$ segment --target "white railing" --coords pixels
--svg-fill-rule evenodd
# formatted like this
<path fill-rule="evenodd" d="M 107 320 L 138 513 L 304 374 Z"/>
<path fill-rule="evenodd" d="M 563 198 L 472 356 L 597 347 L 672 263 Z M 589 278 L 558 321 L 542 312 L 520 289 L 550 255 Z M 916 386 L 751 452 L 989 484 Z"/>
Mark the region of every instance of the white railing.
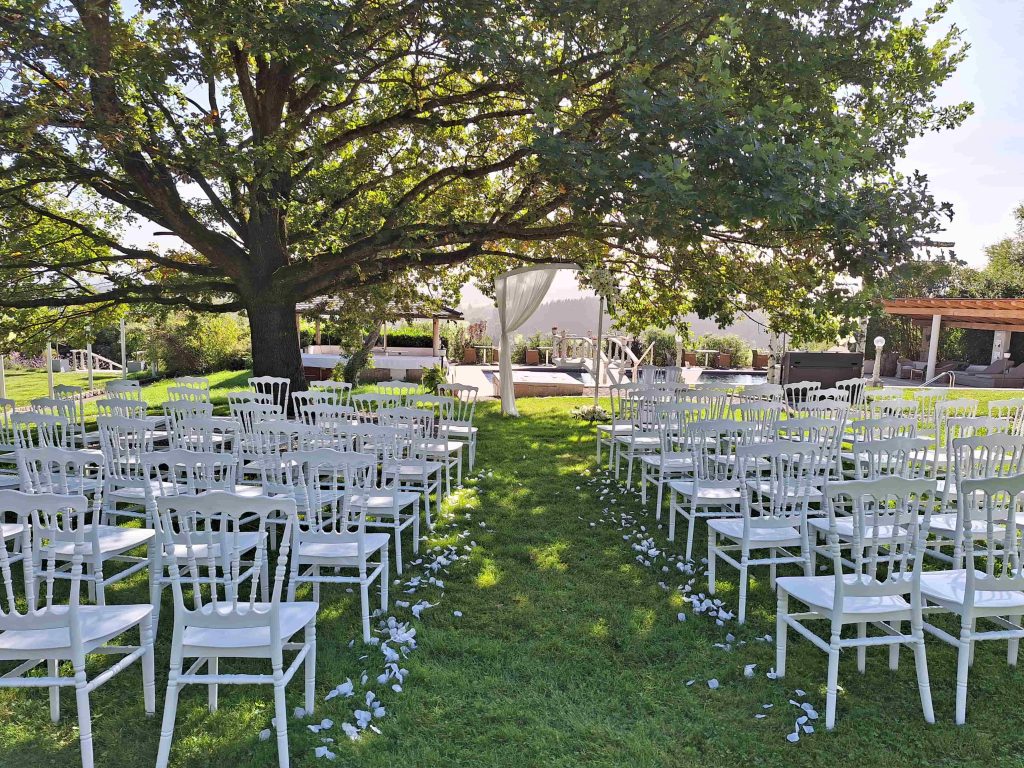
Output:
<path fill-rule="evenodd" d="M 87 371 L 90 367 L 90 355 L 92 363 L 91 370 L 98 371 L 102 371 L 121 372 L 123 367 L 120 363 L 98 354 L 89 350 L 76 349 L 78 350 L 71 350 L 71 366 L 73 371 Z"/>
<path fill-rule="evenodd" d="M 631 374 L 629 380 L 636 381 L 644 361 L 652 357 L 653 342 L 639 358 L 629 347 L 625 339 L 617 336 L 603 337 L 600 359 L 600 385 L 625 381 L 627 371 Z M 586 370 L 593 376 L 595 340 L 588 337 L 562 333 L 555 341 L 553 352 L 553 359 L 557 366 L 578 365 Z"/>

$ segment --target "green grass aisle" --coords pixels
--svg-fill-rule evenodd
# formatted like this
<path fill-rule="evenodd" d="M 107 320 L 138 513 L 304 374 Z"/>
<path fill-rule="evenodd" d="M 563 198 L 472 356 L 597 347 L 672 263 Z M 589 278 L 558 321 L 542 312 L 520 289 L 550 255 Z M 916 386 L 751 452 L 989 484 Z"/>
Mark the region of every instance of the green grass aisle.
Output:
<path fill-rule="evenodd" d="M 478 409 L 481 438 L 477 470 L 447 507 L 443 524 L 421 552 L 425 560 L 392 589 L 392 615 L 415 630 L 416 646 L 398 664 L 407 671 L 400 694 L 375 679 L 385 666 L 381 648 L 351 641 L 358 636 L 358 601 L 339 587 L 325 587 L 318 627 L 317 711 L 312 719 L 289 719 L 292 765 L 375 768 L 643 766 L 886 766 L 1019 764 L 1024 756 L 1021 674 L 1006 667 L 1003 643 L 981 644 L 972 673 L 967 727 L 952 726 L 954 652 L 931 638 L 929 660 L 938 725 L 928 727 L 921 718 L 911 654 L 904 650 L 898 672 L 887 670 L 887 651 L 868 652 L 868 674 L 857 674 L 854 653 L 843 658 L 837 730 L 830 734 L 821 728 L 792 745 L 785 739 L 799 713 L 789 700 L 806 701 L 824 714 L 825 654 L 790 636 L 789 676 L 783 682 L 765 677 L 774 662 L 774 643 L 756 639 L 774 631 L 774 601 L 765 575 L 752 585 L 749 622 L 745 627 L 694 612 L 680 589 L 690 579 L 665 557 L 678 553 L 632 493 L 608 492 L 593 472 L 593 429 L 568 416 L 577 399 L 522 400 L 523 419 L 503 420 L 492 403 Z M 258 733 L 271 725 L 270 689 L 221 687 L 221 710 L 212 716 L 205 709 L 206 691 L 188 688 L 181 701 L 172 766 L 276 766 L 275 741 L 260 742 Z M 48 722 L 44 692 L 0 692 L 0 766 L 77 766 L 72 695 L 64 694 L 60 726 Z M 141 676 L 132 668 L 93 696 L 98 767 L 134 768 L 154 764 L 159 723 L 142 715 Z M 353 742 L 341 730 L 365 704 L 368 689 L 387 711 Z M 718 597 L 734 609 L 736 575 L 721 567 Z M 138 580 L 124 586 L 111 600 L 144 599 L 144 583 Z M 167 664 L 166 631 L 157 653 L 158 686 L 162 694 Z M 649 534 L 662 555 L 641 556 L 632 545 Z M 323 698 L 346 679 L 353 680 L 353 697 Z M 463 558 L 432 572 L 424 568 L 452 550 Z M 694 542 L 698 568 L 706 547 L 702 525 Z M 330 718 L 333 727 L 314 734 L 306 726 Z M 301 705 L 301 685 L 291 686 L 288 705 Z M 411 608 L 424 599 L 432 605 L 414 619 Z M 318 745 L 330 749 L 334 762 L 313 753 Z M 421 579 L 413 595 L 403 592 L 416 575 Z M 169 593 L 163 606 L 170 626 Z M 693 592 L 706 588 L 697 577 Z"/>

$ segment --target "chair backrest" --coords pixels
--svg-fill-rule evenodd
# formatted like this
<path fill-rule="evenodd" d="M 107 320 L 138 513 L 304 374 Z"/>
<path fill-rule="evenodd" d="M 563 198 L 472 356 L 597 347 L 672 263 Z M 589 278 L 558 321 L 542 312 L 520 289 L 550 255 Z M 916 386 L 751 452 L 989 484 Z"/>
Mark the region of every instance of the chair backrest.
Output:
<path fill-rule="evenodd" d="M 1020 434 L 1024 429 L 1024 398 L 1011 398 L 1007 399 L 993 400 L 988 403 L 988 415 L 994 418 L 998 418 L 1007 421 L 1010 426 L 1009 431 L 1014 434 Z"/>
<path fill-rule="evenodd" d="M 746 386 L 739 394 L 740 398 L 744 401 L 764 401 L 781 403 L 785 401 L 785 391 L 782 385 L 767 383 L 766 384 L 750 385 Z"/>
<path fill-rule="evenodd" d="M 146 476 L 150 481 L 156 496 L 177 495 L 181 493 L 196 494 L 212 490 L 235 491 L 237 474 L 238 459 L 230 454 L 173 448 L 169 450 L 147 453 L 141 458 Z"/>
<path fill-rule="evenodd" d="M 689 455 L 693 464 L 695 481 L 702 486 L 711 486 L 715 485 L 732 486 L 737 483 L 737 466 L 734 455 L 739 446 L 752 442 L 753 426 L 730 419 L 695 419 L 686 424 L 684 431 L 679 440 L 680 452 Z"/>
<path fill-rule="evenodd" d="M 162 407 L 166 420 L 168 428 L 172 435 L 176 431 L 178 423 L 183 420 L 213 417 L 213 405 L 209 401 L 189 399 L 167 400 Z"/>
<path fill-rule="evenodd" d="M 13 418 L 16 411 L 16 401 L 12 399 L 4 398 L 0 400 L 0 452 L 9 452 L 14 450 L 16 446 L 15 439 L 15 429 Z"/>
<path fill-rule="evenodd" d="M 354 395 L 350 398 L 350 402 L 355 408 L 358 418 L 362 421 L 373 421 L 376 417 L 376 412 L 381 409 L 393 407 L 399 404 L 399 400 L 392 395 L 383 393 L 363 393 L 365 394 Z"/>
<path fill-rule="evenodd" d="M 172 386 L 167 388 L 167 397 L 168 401 L 174 403 L 178 402 L 211 404 L 211 394 L 209 389 L 198 386 Z"/>
<path fill-rule="evenodd" d="M 309 389 L 325 392 L 330 398 L 329 402 L 335 405 L 343 406 L 347 405 L 352 392 L 353 385 L 348 382 L 328 380 L 309 382 Z"/>
<path fill-rule="evenodd" d="M 61 447 L 68 448 L 72 447 L 72 437 L 74 433 L 74 429 L 66 418 L 62 416 L 32 412 L 16 412 L 11 417 L 11 425 L 13 430 L 15 448 L 21 449 L 44 446 Z"/>
<path fill-rule="evenodd" d="M 356 418 L 355 408 L 350 405 L 342 405 L 331 402 L 320 402 L 307 405 L 302 408 L 299 415 L 303 423 L 313 425 L 336 422 L 349 423 L 353 422 Z"/>
<path fill-rule="evenodd" d="M 796 410 L 798 416 L 816 418 L 837 422 L 844 425 L 850 414 L 850 405 L 845 401 L 828 398 L 824 398 L 817 400 L 809 399 L 800 404 Z"/>
<path fill-rule="evenodd" d="M 86 531 L 86 515 L 89 505 L 86 497 L 51 494 L 33 494 L 10 490 L 0 490 L 0 535 L 8 516 L 13 516 L 23 524 L 21 552 L 31 552 L 30 556 L 19 557 L 25 573 L 16 577 L 10 565 L 17 560 L 4 546 L 0 546 L 0 579 L 3 583 L 3 596 L 0 600 L 0 630 L 23 631 L 64 629 L 68 631 L 69 643 L 75 664 L 84 664 L 84 646 L 79 613 L 80 585 L 87 546 Z M 58 569 L 68 558 L 56 559 L 56 548 L 69 540 L 74 543 L 70 572 L 70 590 L 65 610 L 56 595 L 64 592 L 54 589 Z"/>
<path fill-rule="evenodd" d="M 774 434 L 775 427 L 780 419 L 785 406 L 779 401 L 762 400 L 751 402 L 740 403 L 733 408 L 734 417 L 745 423 L 752 424 L 757 432 L 759 437 L 763 437 Z"/>
<path fill-rule="evenodd" d="M 176 419 L 171 437 L 172 447 L 205 452 L 237 455 L 241 446 L 237 435 L 239 430 L 238 421 L 204 416 Z"/>
<path fill-rule="evenodd" d="M 319 533 L 352 533 L 361 536 L 365 533 L 365 505 L 353 522 L 348 517 L 349 508 L 345 502 L 348 495 L 357 487 L 366 488 L 366 482 L 360 480 L 360 475 L 376 471 L 376 463 L 372 457 L 359 453 L 322 449 L 296 452 L 293 457 L 300 465 L 308 502 L 308 510 L 294 530 L 297 536 Z"/>
<path fill-rule="evenodd" d="M 736 451 L 737 475 L 747 491 L 741 495 L 741 505 L 745 519 L 758 518 L 760 525 L 771 527 L 778 525 L 791 526 L 807 517 L 810 503 L 814 501 L 824 482 L 829 468 L 827 452 L 820 445 L 810 442 L 777 441 L 739 446 Z"/>
<path fill-rule="evenodd" d="M 249 386 L 254 392 L 270 395 L 273 403 L 280 407 L 282 413 L 287 412 L 289 405 L 289 394 L 291 383 L 288 378 L 269 376 L 251 377 L 248 381 Z"/>
<path fill-rule="evenodd" d="M 782 420 L 777 423 L 777 433 L 780 439 L 792 442 L 808 442 L 818 446 L 822 451 L 822 458 L 834 470 L 838 470 L 841 444 L 844 433 L 844 426 L 842 422 L 814 417 L 798 417 L 790 419 Z"/>
<path fill-rule="evenodd" d="M 937 400 L 934 405 L 935 413 L 933 422 L 936 432 L 937 439 L 946 432 L 948 422 L 953 419 L 976 418 L 979 405 L 979 401 L 971 398 Z"/>
<path fill-rule="evenodd" d="M 851 378 L 837 381 L 835 387 L 848 393 L 847 401 L 855 408 L 859 408 L 864 405 L 868 380 L 863 378 Z"/>
<path fill-rule="evenodd" d="M 385 425 L 396 426 L 406 425 L 411 426 L 417 437 L 431 437 L 434 433 L 435 417 L 433 411 L 424 408 L 406 407 L 395 407 L 378 410 L 378 423 Z"/>
<path fill-rule="evenodd" d="M 73 399 L 41 397 L 29 401 L 33 411 L 42 414 L 58 416 L 66 420 L 70 432 L 68 439 L 70 445 L 75 445 L 79 443 L 81 437 L 84 433 L 84 415 L 80 414 Z"/>
<path fill-rule="evenodd" d="M 899 397 L 881 397 L 873 396 L 869 403 L 869 414 L 871 418 L 878 418 L 897 417 L 901 418 L 912 417 L 917 420 L 920 409 L 920 402 L 916 400 L 910 400 Z"/>
<path fill-rule="evenodd" d="M 691 403 L 704 408 L 705 414 L 702 418 L 711 419 L 723 418 L 726 414 L 729 400 L 729 395 L 723 390 L 711 388 L 693 389 L 679 393 L 681 402 Z M 665 400 L 673 400 L 674 398 L 670 396 Z"/>
<path fill-rule="evenodd" d="M 259 422 L 284 418 L 284 413 L 279 405 L 272 403 L 254 402 L 250 401 L 231 404 L 230 409 L 231 414 L 238 422 L 243 432 L 251 433 L 253 426 Z"/>
<path fill-rule="evenodd" d="M 399 405 L 405 405 L 408 398 L 420 392 L 422 388 L 419 384 L 394 380 L 376 383 L 376 392 L 392 397 Z"/>
<path fill-rule="evenodd" d="M 456 400 L 452 397 L 441 395 L 417 394 L 408 398 L 406 403 L 407 407 L 430 410 L 434 414 L 436 423 L 452 424 L 464 424 L 455 420 Z"/>
<path fill-rule="evenodd" d="M 260 392 L 256 392 L 249 390 L 227 392 L 226 397 L 229 407 L 239 404 L 251 402 L 274 405 L 274 400 L 271 394 Z"/>
<path fill-rule="evenodd" d="M 948 451 L 952 458 L 953 476 L 958 487 L 963 480 L 1013 476 L 1024 472 L 1024 437 L 1011 435 L 1004 433 L 994 433 L 985 435 L 975 435 L 953 438 Z"/>
<path fill-rule="evenodd" d="M 270 627 L 270 654 L 273 664 L 281 664 L 280 608 L 291 543 L 291 528 L 296 518 L 295 502 L 288 498 L 243 496 L 223 491 L 212 491 L 194 495 L 169 496 L 157 499 L 159 533 L 169 569 L 174 599 L 176 624 L 226 630 Z M 284 523 L 269 605 L 259 600 L 259 575 L 268 559 L 268 522 L 273 519 Z M 186 602 L 186 587 L 190 593 Z"/>
<path fill-rule="evenodd" d="M 69 401 L 74 405 L 74 417 L 77 423 L 77 433 L 82 436 L 85 432 L 85 392 L 84 387 L 75 385 L 55 385 L 53 388 L 53 397 L 57 399 Z"/>
<path fill-rule="evenodd" d="M 850 431 L 854 440 L 865 441 L 883 440 L 896 437 L 917 437 L 917 420 L 912 417 L 882 417 L 853 420 L 850 424 Z"/>
<path fill-rule="evenodd" d="M 210 389 L 210 378 L 201 376 L 181 376 L 172 380 L 175 387 L 184 389 L 188 388 L 200 390 L 209 393 Z"/>
<path fill-rule="evenodd" d="M 949 400 L 948 390 L 936 387 L 929 387 L 914 391 L 910 397 L 919 403 L 918 417 L 919 429 L 926 430 L 934 429 L 938 422 L 938 415 L 940 411 L 938 407 L 941 402 Z"/>
<path fill-rule="evenodd" d="M 120 416 L 130 418 L 142 418 L 148 413 L 148 403 L 139 399 L 109 397 L 95 401 L 98 416 Z"/>
<path fill-rule="evenodd" d="M 850 401 L 850 390 L 838 387 L 829 387 L 810 391 L 808 394 L 808 400 L 815 402 L 829 400 L 847 404 L 849 407 Z"/>
<path fill-rule="evenodd" d="M 834 610 L 841 612 L 845 597 L 881 597 L 916 593 L 925 551 L 929 517 L 937 499 L 935 479 L 888 477 L 830 483 L 825 490 L 829 526 L 828 543 L 834 570 Z"/>
<path fill-rule="evenodd" d="M 863 440 L 855 440 L 852 447 L 855 478 L 862 480 L 888 476 L 894 476 L 908 478 L 926 478 L 931 466 L 929 459 L 932 443 L 928 438 L 904 437 L 891 437 L 885 439 Z"/>
<path fill-rule="evenodd" d="M 105 459 L 107 476 L 121 485 L 128 487 L 142 487 L 146 486 L 142 458 L 144 454 L 152 452 L 154 448 L 154 431 L 151 422 L 141 419 L 134 419 L 121 416 L 98 416 L 97 421 L 99 430 L 101 449 Z"/>
<path fill-rule="evenodd" d="M 313 405 L 328 404 L 332 401 L 332 395 L 326 392 L 314 390 L 306 390 L 291 393 L 293 413 L 297 419 L 301 418 L 305 408 Z"/>
<path fill-rule="evenodd" d="M 1022 528 L 1024 521 L 1024 474 L 963 480 L 957 498 L 965 551 L 969 556 L 966 577 L 965 607 L 970 610 L 978 593 L 997 591 L 1019 591 L 1024 589 L 1024 558 Z"/>
<path fill-rule="evenodd" d="M 399 439 L 401 431 L 392 426 L 366 422 L 358 424 L 348 428 L 349 433 L 352 437 L 356 451 L 365 454 L 376 457 L 377 461 L 382 462 L 401 457 L 402 452 L 399 446 Z"/>
<path fill-rule="evenodd" d="M 119 398 L 142 399 L 141 384 L 139 381 L 130 379 L 114 379 L 105 383 L 104 390 L 108 398 Z"/>
<path fill-rule="evenodd" d="M 795 408 L 801 403 L 809 397 L 809 393 L 813 391 L 821 388 L 821 383 L 814 381 L 800 381 L 783 385 L 786 401 L 790 408 Z"/>
<path fill-rule="evenodd" d="M 445 383 L 438 386 L 438 395 L 453 398 L 454 404 L 451 422 L 468 425 L 472 424 L 479 392 L 479 388 L 473 385 L 452 383 Z"/>

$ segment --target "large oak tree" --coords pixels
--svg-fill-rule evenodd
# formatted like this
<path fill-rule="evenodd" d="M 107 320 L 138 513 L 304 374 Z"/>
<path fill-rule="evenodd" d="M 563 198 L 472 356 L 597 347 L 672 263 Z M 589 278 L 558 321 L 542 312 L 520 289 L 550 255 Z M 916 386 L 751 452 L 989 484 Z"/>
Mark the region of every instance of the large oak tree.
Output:
<path fill-rule="evenodd" d="M 970 106 L 936 107 L 935 91 L 964 55 L 957 29 L 934 35 L 942 7 L 920 21 L 900 22 L 907 0 L 142 0 L 140 5 L 102 0 L 0 0 L 0 218 L 17 231 L 0 243 L 0 307 L 15 309 L 153 302 L 213 311 L 246 310 L 252 329 L 255 372 L 302 380 L 293 313 L 297 302 L 328 293 L 348 294 L 466 276 L 529 260 L 575 260 L 621 290 L 620 310 L 656 320 L 692 310 L 725 318 L 753 306 L 767 309 L 781 328 L 806 322 L 843 299 L 832 283 L 839 273 L 872 277 L 905 260 L 948 211 L 930 196 L 925 177 L 896 172 L 907 142 L 921 132 L 957 125 Z M 58 248 L 26 233 L 43 226 Z"/>

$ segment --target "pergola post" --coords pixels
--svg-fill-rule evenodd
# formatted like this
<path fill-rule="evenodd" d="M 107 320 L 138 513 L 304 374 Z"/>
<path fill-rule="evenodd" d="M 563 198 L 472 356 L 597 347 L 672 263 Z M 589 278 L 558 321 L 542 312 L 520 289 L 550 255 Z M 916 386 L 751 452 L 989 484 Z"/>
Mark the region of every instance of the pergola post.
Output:
<path fill-rule="evenodd" d="M 321 321 L 321 317 L 318 313 L 315 318 L 315 344 L 319 347 L 321 344 L 322 336 Z"/>
<path fill-rule="evenodd" d="M 1003 359 L 1005 353 L 1009 353 L 1012 331 L 997 331 L 994 332 L 993 344 L 991 356 L 991 362 L 995 363 Z"/>
<path fill-rule="evenodd" d="M 432 320 L 432 353 L 435 357 L 439 355 L 440 351 L 440 322 L 439 318 L 435 317 Z"/>
<path fill-rule="evenodd" d="M 929 341 L 927 367 L 925 377 L 925 381 L 932 379 L 935 375 L 935 371 L 937 364 L 937 360 L 939 340 L 941 330 L 942 314 L 932 314 L 931 331 Z"/>
<path fill-rule="evenodd" d="M 127 359 L 126 336 L 126 322 L 123 316 L 120 319 L 120 347 L 121 355 L 122 379 L 127 379 Z"/>
<path fill-rule="evenodd" d="M 0 354 L 0 399 L 6 399 L 6 387 L 5 364 L 5 355 Z"/>
<path fill-rule="evenodd" d="M 46 359 L 49 397 L 53 399 L 54 393 L 53 353 L 52 341 L 47 340 L 46 353 Z"/>

